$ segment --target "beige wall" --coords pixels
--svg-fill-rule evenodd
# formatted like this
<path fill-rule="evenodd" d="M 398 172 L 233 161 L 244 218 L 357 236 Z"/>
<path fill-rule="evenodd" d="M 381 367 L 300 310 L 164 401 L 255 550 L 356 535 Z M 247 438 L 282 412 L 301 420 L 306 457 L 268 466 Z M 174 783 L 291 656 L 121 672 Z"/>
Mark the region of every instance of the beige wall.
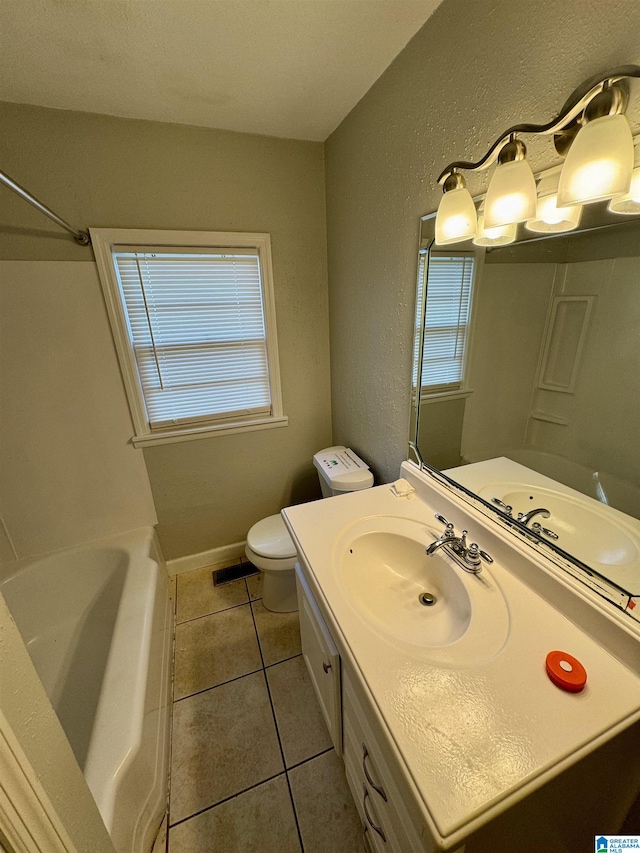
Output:
<path fill-rule="evenodd" d="M 533 0 L 527 3 L 506 0 L 446 0 L 329 139 L 326 144 L 328 248 L 330 294 L 332 400 L 334 441 L 352 444 L 384 480 L 395 478 L 406 451 L 419 216 L 437 207 L 441 192 L 435 181 L 442 168 L 453 159 L 478 159 L 499 133 L 517 121 L 549 121 L 577 85 L 591 75 L 627 63 L 640 62 L 640 4 L 635 0 L 607 4 L 599 0 Z M 547 140 L 529 145 L 535 168 L 545 168 L 556 159 Z M 468 180 L 473 193 L 483 188 L 487 172 Z M 636 97 L 631 120 L 640 125 Z"/>
<path fill-rule="evenodd" d="M 78 227 L 116 227 L 270 232 L 271 238 L 284 412 L 289 418 L 289 427 L 150 448 L 144 451 L 160 525 L 159 534 L 167 559 L 190 554 L 242 540 L 251 524 L 287 504 L 320 496 L 311 459 L 315 451 L 331 443 L 328 318 L 323 148 L 321 144 L 0 103 L 0 161 L 5 171 Z M 92 259 L 91 249 L 78 247 L 58 228 L 7 190 L 1 187 L 0 258 L 83 261 Z M 80 396 L 71 402 L 79 413 L 90 401 Z"/>

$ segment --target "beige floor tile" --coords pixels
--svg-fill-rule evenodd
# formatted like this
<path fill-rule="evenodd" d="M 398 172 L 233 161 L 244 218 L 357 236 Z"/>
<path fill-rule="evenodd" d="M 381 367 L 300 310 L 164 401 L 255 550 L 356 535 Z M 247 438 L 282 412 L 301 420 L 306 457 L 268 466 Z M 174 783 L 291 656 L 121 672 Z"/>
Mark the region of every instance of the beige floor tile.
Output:
<path fill-rule="evenodd" d="M 250 600 L 258 600 L 262 598 L 262 588 L 263 576 L 261 572 L 259 575 L 254 575 L 246 579 L 246 580 Z"/>
<path fill-rule="evenodd" d="M 217 587 L 213 586 L 212 576 L 213 566 L 203 568 L 177 575 L 177 622 L 180 622 L 219 611 L 247 602 L 248 598 L 246 586 L 243 580 L 237 581 Z"/>
<path fill-rule="evenodd" d="M 174 701 L 257 670 L 261 669 L 262 665 L 258 643 L 250 606 L 246 604 L 176 625 Z"/>
<path fill-rule="evenodd" d="M 289 777 L 305 853 L 364 853 L 363 827 L 350 793 L 340 758 L 332 750 L 289 771 Z"/>
<path fill-rule="evenodd" d="M 285 777 L 281 775 L 176 826 L 170 830 L 169 853 L 301 853 L 293 810 Z"/>
<path fill-rule="evenodd" d="M 290 613 L 277 613 L 267 610 L 260 600 L 251 603 L 255 619 L 265 667 L 301 653 L 299 620 L 297 611 Z"/>
<path fill-rule="evenodd" d="M 323 717 L 303 656 L 299 656 L 271 667 L 266 670 L 278 728 L 285 757 L 285 762 L 288 767 L 317 755 L 332 746 L 331 738 Z"/>
<path fill-rule="evenodd" d="M 282 772 L 283 765 L 263 671 L 258 672 L 174 703 L 171 783 L 170 822 L 174 823 Z"/>

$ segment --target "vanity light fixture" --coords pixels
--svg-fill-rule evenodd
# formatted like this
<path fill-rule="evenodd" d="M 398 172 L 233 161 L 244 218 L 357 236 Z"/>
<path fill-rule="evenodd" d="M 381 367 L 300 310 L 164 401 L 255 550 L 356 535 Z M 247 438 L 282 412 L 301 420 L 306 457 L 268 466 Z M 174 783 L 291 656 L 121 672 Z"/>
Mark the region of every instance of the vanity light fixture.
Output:
<path fill-rule="evenodd" d="M 540 182 L 538 188 L 538 196 L 536 216 L 525 223 L 525 228 L 530 231 L 540 233 L 558 233 L 573 230 L 579 225 L 583 207 L 579 204 L 566 207 L 559 207 L 557 200 L 557 180 L 555 176 L 545 176 Z"/>
<path fill-rule="evenodd" d="M 445 179 L 443 188 L 444 194 L 436 215 L 436 242 L 440 245 L 445 245 L 460 242 L 474 237 L 477 229 L 477 221 L 475 205 L 462 176 L 454 171 Z"/>
<path fill-rule="evenodd" d="M 623 196 L 616 197 L 609 203 L 608 208 L 610 212 L 618 214 L 640 214 L 640 144 L 636 147 L 635 166 L 632 175 L 629 192 Z"/>
<path fill-rule="evenodd" d="M 489 185 L 485 201 L 485 224 L 488 229 L 523 222 L 536 216 L 536 185 L 534 176 L 530 166 L 526 159 L 526 147 L 522 141 L 513 137 L 501 148 L 498 157 L 498 165 Z"/>
<path fill-rule="evenodd" d="M 624 197 L 634 208 L 629 211 L 616 211 L 612 202 L 614 212 L 640 212 L 640 202 L 635 187 L 629 198 L 633 166 L 633 141 L 631 129 L 624 113 L 628 100 L 626 78 L 640 78 L 640 65 L 626 65 L 590 79 L 576 89 L 557 116 L 545 125 L 521 124 L 511 127 L 497 139 L 483 158 L 476 162 L 456 161 L 448 165 L 437 179 L 445 191 L 437 213 L 436 244 L 445 245 L 470 239 L 474 236 L 473 219 L 468 203 L 470 196 L 465 188 L 463 212 L 462 207 L 464 183 L 460 171 L 482 171 L 498 160 L 498 167 L 490 182 L 485 205 L 484 230 L 530 221 L 529 231 L 556 231 L 571 230 L 576 227 L 575 213 L 568 214 L 563 208 L 576 206 L 579 220 L 581 204 Z M 566 158 L 561 174 L 555 207 L 551 200 L 554 194 L 547 192 L 536 201 L 534 176 L 526 158 L 526 147 L 516 135 L 552 135 L 557 153 Z"/>
<path fill-rule="evenodd" d="M 591 203 L 609 199 L 626 194 L 629 190 L 634 159 L 633 139 L 631 129 L 624 113 L 628 99 L 625 91 L 619 85 L 611 85 L 606 81 L 602 90 L 590 102 L 585 109 L 582 119 L 582 126 L 571 144 L 561 173 L 558 190 L 558 201 L 561 206 Z"/>

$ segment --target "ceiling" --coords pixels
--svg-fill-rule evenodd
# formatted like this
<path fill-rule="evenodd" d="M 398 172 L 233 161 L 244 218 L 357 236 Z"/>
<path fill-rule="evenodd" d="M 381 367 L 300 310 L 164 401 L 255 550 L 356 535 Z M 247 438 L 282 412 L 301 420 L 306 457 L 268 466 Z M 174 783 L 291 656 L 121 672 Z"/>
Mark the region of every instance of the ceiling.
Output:
<path fill-rule="evenodd" d="M 322 141 L 333 131 L 438 6 L 441 0 L 0 0 L 0 100 L 292 138 Z"/>

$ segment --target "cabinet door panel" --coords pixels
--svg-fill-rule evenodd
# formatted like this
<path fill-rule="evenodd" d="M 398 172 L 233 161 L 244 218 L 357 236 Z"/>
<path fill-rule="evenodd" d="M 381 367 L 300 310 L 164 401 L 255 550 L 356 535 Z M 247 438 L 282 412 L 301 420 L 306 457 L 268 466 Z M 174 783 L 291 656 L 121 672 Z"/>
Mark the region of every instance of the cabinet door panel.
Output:
<path fill-rule="evenodd" d="M 315 602 L 299 567 L 296 565 L 296 580 L 299 610 L 302 652 L 334 746 L 338 755 L 342 755 L 341 683 L 340 662 L 339 653 Z"/>

